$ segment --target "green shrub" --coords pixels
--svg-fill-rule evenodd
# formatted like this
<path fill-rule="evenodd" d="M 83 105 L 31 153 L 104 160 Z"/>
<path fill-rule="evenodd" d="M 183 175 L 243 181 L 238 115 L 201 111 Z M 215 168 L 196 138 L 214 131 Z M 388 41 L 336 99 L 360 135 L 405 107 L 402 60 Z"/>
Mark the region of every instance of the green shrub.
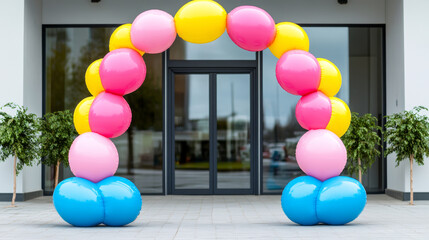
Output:
<path fill-rule="evenodd" d="M 40 122 L 36 115 L 32 113 L 27 113 L 28 109 L 22 106 L 19 106 L 13 103 L 8 103 L 2 107 L 0 113 L 0 145 L 1 149 L 0 154 L 0 160 L 4 161 L 13 155 L 14 159 L 14 174 L 13 172 L 14 179 L 12 203 L 12 206 L 15 206 L 16 190 L 16 177 L 23 168 L 25 166 L 31 166 L 40 159 L 39 136 L 39 130 Z M 2 110 L 9 109 L 9 112 L 15 112 L 14 116 Z"/>
<path fill-rule="evenodd" d="M 348 160 L 346 169 L 350 175 L 357 174 L 359 180 L 362 184 L 362 174 L 366 173 L 367 171 L 372 165 L 380 154 L 379 150 L 381 143 L 381 139 L 377 131 L 381 131 L 381 127 L 377 123 L 377 118 L 369 114 L 361 115 L 360 117 L 358 113 L 352 112 L 351 123 L 349 128 L 345 135 L 341 138 L 347 150 Z"/>
<path fill-rule="evenodd" d="M 55 166 L 55 174 L 54 189 L 58 183 L 59 167 L 61 163 L 66 166 L 68 166 L 68 155 L 69 149 L 74 139 L 77 134 L 73 125 L 73 115 L 70 111 L 66 110 L 67 111 L 58 111 L 53 113 L 49 113 L 45 114 L 44 118 L 41 122 L 41 135 L 40 139 L 41 143 L 41 152 L 43 157 L 42 161 L 44 165 L 51 166 Z"/>
<path fill-rule="evenodd" d="M 413 110 L 396 113 L 386 117 L 385 134 L 385 139 L 387 143 L 385 154 L 386 156 L 393 153 L 396 153 L 396 167 L 405 159 L 409 159 L 410 165 L 410 204 L 413 204 L 413 162 L 416 161 L 418 165 L 424 165 L 424 157 L 429 156 L 429 120 L 428 116 L 421 114 L 422 109 L 426 111 L 429 110 L 423 106 L 413 107 Z"/>

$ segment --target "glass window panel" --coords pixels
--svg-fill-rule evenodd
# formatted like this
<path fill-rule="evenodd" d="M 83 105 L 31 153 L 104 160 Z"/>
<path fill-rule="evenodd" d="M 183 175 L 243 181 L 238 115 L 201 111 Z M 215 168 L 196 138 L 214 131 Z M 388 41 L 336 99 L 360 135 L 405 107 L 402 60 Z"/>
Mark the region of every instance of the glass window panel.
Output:
<path fill-rule="evenodd" d="M 217 188 L 250 189 L 250 184 L 251 151 L 250 136 L 250 74 L 217 74 L 216 84 L 217 86 L 217 175 Z"/>
<path fill-rule="evenodd" d="M 383 110 L 382 106 L 383 100 L 382 91 L 383 93 L 383 86 L 382 82 L 383 76 L 383 29 L 380 27 L 351 27 L 349 30 L 349 39 L 350 83 L 350 104 L 349 104 L 351 111 L 362 114 L 369 113 L 378 118 L 378 123 L 381 124 L 382 120 Z M 381 155 L 374 163 L 367 173 L 363 175 L 362 180 L 367 192 L 384 192 L 383 180 L 383 158 Z"/>
<path fill-rule="evenodd" d="M 209 123 L 209 74 L 174 74 L 174 93 L 175 151 L 175 189 L 209 189 L 210 181 L 210 146 Z"/>
<path fill-rule="evenodd" d="M 124 97 L 132 109 L 133 117 L 130 129 L 121 136 L 112 140 L 118 149 L 119 157 L 119 167 L 116 175 L 126 177 L 135 183 L 142 193 L 162 193 L 162 115 L 162 54 L 144 56 L 147 68 L 147 74 L 145 82 L 139 90 Z M 85 73 L 88 66 L 94 61 L 103 57 L 109 50 L 109 41 L 111 33 L 116 29 L 112 27 L 82 27 L 74 28 L 46 28 L 45 42 L 46 108 L 46 112 L 53 112 L 67 109 L 73 111 L 77 104 L 84 98 L 90 96 L 85 83 Z M 45 191 L 53 191 L 53 169 L 45 167 Z M 60 180 L 73 176 L 69 168 L 61 169 Z"/>
<path fill-rule="evenodd" d="M 305 131 L 298 123 L 295 117 L 295 106 L 300 97 L 290 94 L 283 90 L 277 82 L 275 74 L 275 67 L 278 60 L 268 49 L 263 52 L 263 133 L 263 158 L 262 162 L 263 180 L 263 192 L 281 192 L 286 184 L 295 178 L 304 174 L 300 169 L 296 161 L 295 154 L 296 145 L 299 139 Z"/>
<path fill-rule="evenodd" d="M 196 44 L 184 41 L 181 37 L 177 37 L 175 41 L 169 50 L 169 56 L 171 60 L 255 60 L 256 56 L 255 52 L 245 51 L 247 50 L 242 49 L 233 43 L 226 32 L 220 37 L 212 42 L 204 44 Z"/>
<path fill-rule="evenodd" d="M 382 37 L 382 28 L 378 27 L 304 27 L 310 39 L 310 52 L 316 57 L 325 58 L 333 62 L 340 70 L 342 74 L 342 86 L 340 92 L 335 96 L 344 100 L 349 106 L 352 112 L 371 113 L 378 118 L 381 124 L 382 106 L 382 77 L 383 67 L 382 50 L 383 46 Z M 275 75 L 275 67 L 277 60 L 269 51 L 265 49 L 263 63 L 263 172 L 263 191 L 280 193 L 287 183 L 298 176 L 303 175 L 296 162 L 295 155 L 296 145 L 301 135 L 307 131 L 300 127 L 295 118 L 295 106 L 300 97 L 289 94 L 278 85 Z M 383 190 L 381 178 L 382 174 L 381 157 L 363 178 L 363 183 L 369 192 L 375 192 Z"/>
<path fill-rule="evenodd" d="M 116 138 L 112 139 L 118 149 L 119 157 L 119 168 L 115 175 L 127 178 L 134 182 L 141 192 L 146 193 L 162 193 L 163 189 L 162 170 L 163 172 L 163 149 L 162 142 L 163 118 L 162 79 L 162 54 L 145 54 L 143 57 L 147 67 L 147 74 L 143 85 L 136 91 L 130 94 L 124 96 L 132 111 L 132 122 L 126 133 Z"/>
<path fill-rule="evenodd" d="M 341 99 L 349 105 L 349 27 L 304 27 L 304 29 L 307 33 L 309 37 L 310 41 L 310 48 L 309 52 L 317 58 L 323 58 L 327 59 L 333 63 L 337 66 L 341 73 L 342 81 L 341 89 L 336 96 Z"/>

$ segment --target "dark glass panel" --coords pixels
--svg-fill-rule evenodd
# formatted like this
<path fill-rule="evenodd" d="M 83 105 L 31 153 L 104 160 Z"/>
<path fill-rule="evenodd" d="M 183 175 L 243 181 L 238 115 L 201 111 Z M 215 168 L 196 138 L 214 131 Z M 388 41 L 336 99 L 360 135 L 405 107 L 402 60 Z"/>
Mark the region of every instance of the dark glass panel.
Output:
<path fill-rule="evenodd" d="M 310 39 L 310 52 L 316 57 L 325 58 L 333 62 L 340 70 L 342 74 L 342 86 L 340 91 L 336 96 L 345 101 L 353 112 L 363 113 L 371 113 L 378 118 L 381 125 L 382 108 L 383 50 L 382 34 L 384 29 L 377 27 L 304 27 Z M 306 131 L 298 125 L 295 116 L 295 106 L 300 97 L 286 93 L 278 84 L 275 75 L 275 67 L 277 60 L 269 51 L 265 49 L 263 63 L 263 172 L 263 191 L 280 193 L 287 183 L 298 176 L 304 175 L 297 164 L 295 157 L 295 149 L 300 136 Z M 379 158 L 374 164 L 367 174 L 363 176 L 363 183 L 369 193 L 383 191 L 382 174 L 382 158 Z"/>
<path fill-rule="evenodd" d="M 209 74 L 176 74 L 174 77 L 174 105 L 175 165 L 175 189 L 209 189 L 210 185 L 210 144 L 209 121 Z"/>
<path fill-rule="evenodd" d="M 217 90 L 217 184 L 217 188 L 220 189 L 224 188 L 249 189 L 250 187 L 251 148 L 250 139 L 250 101 L 250 74 L 217 74 L 216 82 Z"/>
<path fill-rule="evenodd" d="M 133 117 L 130 129 L 120 137 L 112 139 L 118 150 L 120 163 L 116 175 L 126 177 L 135 183 L 142 193 L 163 193 L 162 168 L 163 164 L 162 153 L 162 118 L 163 114 L 162 101 L 162 54 L 144 55 L 147 68 L 146 80 L 140 89 L 124 97 L 132 109 Z M 111 33 L 116 29 L 112 27 L 84 27 L 74 28 L 46 28 L 45 62 L 46 103 L 46 112 L 53 112 L 68 109 L 72 112 L 81 99 L 90 96 L 85 84 L 85 73 L 88 66 L 94 61 L 103 57 L 109 50 L 109 41 Z M 45 167 L 45 191 L 53 191 L 53 169 Z M 61 179 L 74 176 L 68 168 L 61 168 Z"/>
<path fill-rule="evenodd" d="M 204 44 L 196 44 L 185 41 L 178 36 L 170 48 L 169 53 L 171 60 L 256 60 L 256 54 L 242 49 L 233 43 L 226 32 L 223 35 L 214 41 Z"/>

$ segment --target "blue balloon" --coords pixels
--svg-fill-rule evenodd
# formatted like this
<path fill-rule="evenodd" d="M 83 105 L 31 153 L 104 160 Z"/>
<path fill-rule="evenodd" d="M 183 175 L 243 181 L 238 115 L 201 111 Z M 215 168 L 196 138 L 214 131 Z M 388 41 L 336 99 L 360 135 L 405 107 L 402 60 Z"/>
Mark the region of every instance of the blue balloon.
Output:
<path fill-rule="evenodd" d="M 284 212 L 290 220 L 296 223 L 303 225 L 316 225 L 319 221 L 316 212 L 316 202 L 319 190 L 322 184 L 322 182 L 315 178 L 310 176 L 301 176 L 291 181 L 284 189 L 282 194 L 281 201 L 282 207 Z"/>
<path fill-rule="evenodd" d="M 137 188 L 132 182 L 127 179 L 121 177 L 113 176 L 114 177 L 109 177 L 97 183 L 100 191 L 103 197 L 105 210 L 104 219 L 104 224 L 111 226 L 122 226 L 128 224 L 132 222 L 136 219 L 140 212 L 142 204 L 141 194 Z"/>
<path fill-rule="evenodd" d="M 70 224 L 76 226 L 84 227 L 95 226 L 103 222 L 104 213 L 103 200 L 100 192 L 98 189 L 97 185 L 90 181 L 82 178 L 74 177 L 63 180 L 56 188 L 53 195 L 53 202 L 55 207 L 61 218 Z"/>
<path fill-rule="evenodd" d="M 352 221 L 359 216 L 359 215 L 363 210 L 365 206 L 367 198 L 365 189 L 358 181 L 352 178 L 343 176 L 337 176 L 329 179 L 323 182 L 320 191 L 316 206 L 317 215 L 320 221 L 327 224 L 336 225 L 341 225 Z"/>

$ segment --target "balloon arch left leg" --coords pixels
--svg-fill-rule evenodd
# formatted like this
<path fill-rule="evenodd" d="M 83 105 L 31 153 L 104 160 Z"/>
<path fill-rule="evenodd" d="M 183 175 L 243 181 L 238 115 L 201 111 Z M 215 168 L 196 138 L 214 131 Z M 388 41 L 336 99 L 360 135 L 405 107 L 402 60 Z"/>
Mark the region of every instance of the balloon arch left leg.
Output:
<path fill-rule="evenodd" d="M 362 185 L 353 178 L 339 176 L 346 164 L 347 152 L 340 138 L 348 129 L 351 117 L 349 107 L 341 100 L 334 97 L 341 87 L 341 75 L 338 69 L 332 62 L 321 58 L 316 59 L 309 51 L 309 39 L 304 30 L 298 25 L 288 22 L 275 23 L 271 16 L 264 10 L 253 6 L 243 6 L 235 8 L 228 14 L 218 3 L 208 0 L 187 2 L 176 14 L 174 18 L 166 12 L 159 10 L 151 10 L 143 12 L 130 24 L 122 25 L 115 30 L 110 39 L 110 52 L 102 59 L 94 61 L 87 69 L 85 79 L 89 92 L 93 95 L 82 100 L 74 111 L 74 123 L 79 135 L 74 141 L 69 152 L 69 163 L 75 177 L 64 180 L 55 189 L 53 199 L 56 210 L 65 221 L 75 226 L 95 226 L 102 223 L 111 226 L 122 226 L 133 222 L 140 213 L 142 202 L 140 192 L 133 183 L 124 178 L 113 176 L 118 168 L 118 153 L 114 144 L 109 138 L 118 137 L 129 128 L 131 120 L 131 109 L 122 96 L 138 89 L 145 80 L 146 68 L 142 55 L 160 53 L 168 49 L 178 35 L 187 42 L 202 44 L 213 41 L 222 35 L 226 29 L 231 40 L 240 47 L 249 51 L 261 51 L 267 48 L 279 59 L 276 66 L 276 77 L 281 87 L 289 93 L 302 96 L 296 107 L 296 116 L 300 125 L 308 130 L 299 141 L 296 150 L 296 156 L 299 166 L 308 176 L 299 177 L 290 182 L 284 189 L 281 200 L 283 210 L 290 220 L 301 225 L 328 224 L 345 224 L 355 219 L 362 211 L 366 203 L 366 193 Z"/>

